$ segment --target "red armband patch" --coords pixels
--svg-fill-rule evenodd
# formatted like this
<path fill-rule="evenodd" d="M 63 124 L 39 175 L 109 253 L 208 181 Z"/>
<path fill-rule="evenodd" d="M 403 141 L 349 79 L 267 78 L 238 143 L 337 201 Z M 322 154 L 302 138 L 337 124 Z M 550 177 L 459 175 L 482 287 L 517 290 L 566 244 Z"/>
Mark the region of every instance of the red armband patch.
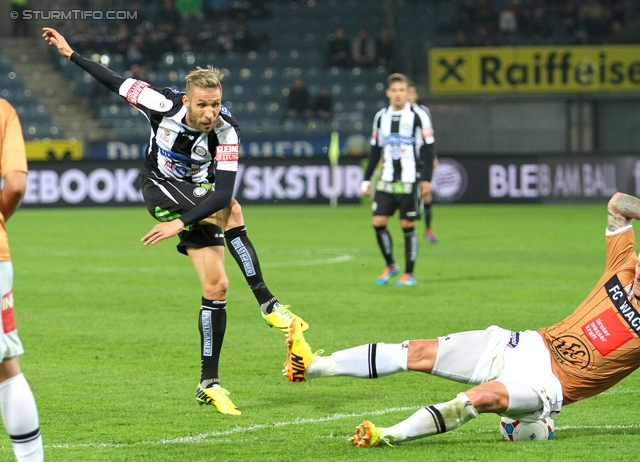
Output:
<path fill-rule="evenodd" d="M 145 88 L 150 86 L 150 84 L 144 81 L 136 80 L 127 92 L 126 96 L 126 100 L 131 104 L 135 105 L 138 103 L 138 99 L 140 94 Z"/>
<path fill-rule="evenodd" d="M 215 158 L 217 162 L 237 162 L 239 159 L 239 145 L 235 144 L 221 144 L 216 147 L 216 154 Z"/>

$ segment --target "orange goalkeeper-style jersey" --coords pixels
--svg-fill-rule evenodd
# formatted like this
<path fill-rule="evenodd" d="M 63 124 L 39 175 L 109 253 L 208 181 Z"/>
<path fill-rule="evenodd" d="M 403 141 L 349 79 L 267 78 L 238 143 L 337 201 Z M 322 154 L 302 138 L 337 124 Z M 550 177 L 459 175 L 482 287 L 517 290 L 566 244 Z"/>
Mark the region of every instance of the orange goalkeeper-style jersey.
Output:
<path fill-rule="evenodd" d="M 606 237 L 607 256 L 605 272 L 589 295 L 570 316 L 557 324 L 537 330 L 543 337 L 551 356 L 553 371 L 562 384 L 565 405 L 599 394 L 613 386 L 640 366 L 640 318 L 638 302 L 631 291 L 636 265 L 635 241 L 633 229 L 629 225 L 628 229 Z"/>
<path fill-rule="evenodd" d="M 7 173 L 15 171 L 27 172 L 27 165 L 25 148 L 21 125 L 15 110 L 6 100 L 0 98 L 0 177 L 4 178 Z M 6 261 L 10 260 L 10 255 L 4 216 L 0 206 L 0 261 Z"/>

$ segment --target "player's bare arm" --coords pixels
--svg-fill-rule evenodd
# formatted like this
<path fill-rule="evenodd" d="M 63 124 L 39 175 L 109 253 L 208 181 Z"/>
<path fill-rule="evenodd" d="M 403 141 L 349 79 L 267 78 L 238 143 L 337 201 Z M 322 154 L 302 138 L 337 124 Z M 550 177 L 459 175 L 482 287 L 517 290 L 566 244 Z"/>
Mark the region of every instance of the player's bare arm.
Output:
<path fill-rule="evenodd" d="M 52 28 L 46 27 L 42 29 L 44 32 L 42 36 L 50 45 L 56 46 L 60 54 L 69 60 L 74 51 L 68 44 L 65 38 L 58 32 Z"/>
<path fill-rule="evenodd" d="M 607 230 L 611 232 L 617 231 L 619 229 L 630 224 L 632 219 L 640 219 L 640 199 L 629 195 L 618 192 L 610 199 L 608 206 L 608 223 Z"/>
<path fill-rule="evenodd" d="M 6 221 L 12 216 L 19 207 L 26 190 L 27 173 L 25 172 L 13 171 L 15 172 L 8 172 L 3 179 L 3 187 L 1 193 L 1 198 L 0 202 L 2 209 L 2 213 Z"/>

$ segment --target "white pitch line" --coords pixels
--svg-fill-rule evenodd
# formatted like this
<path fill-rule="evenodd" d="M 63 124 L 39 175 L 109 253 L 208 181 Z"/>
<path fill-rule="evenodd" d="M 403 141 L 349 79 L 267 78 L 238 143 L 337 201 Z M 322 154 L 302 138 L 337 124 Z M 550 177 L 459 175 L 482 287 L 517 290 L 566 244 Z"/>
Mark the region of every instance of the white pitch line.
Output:
<path fill-rule="evenodd" d="M 411 411 L 419 407 L 408 407 L 388 408 L 383 410 L 349 414 L 336 414 L 315 419 L 311 418 L 296 419 L 292 421 L 276 422 L 268 424 L 258 424 L 230 429 L 231 430 L 218 431 L 190 436 L 172 438 L 153 441 L 148 440 L 130 443 L 103 443 L 51 444 L 45 445 L 45 448 L 62 449 L 89 448 L 118 448 L 142 445 L 157 445 L 186 443 L 195 444 L 205 443 L 212 439 L 229 442 L 229 438 L 219 438 L 231 435 L 242 434 L 264 429 L 304 424 L 313 424 L 339 420 L 355 417 L 377 416 L 400 411 Z M 604 429 L 620 430 L 640 428 L 640 424 L 630 424 L 628 425 L 572 425 L 556 426 L 554 431 L 563 430 Z M 348 438 L 349 435 L 335 435 L 332 431 L 331 435 L 319 435 L 315 438 L 339 439 Z M 500 430 L 494 430 L 478 429 L 476 433 L 496 433 Z M 450 435 L 464 434 L 469 432 L 455 430 L 447 433 Z"/>
<path fill-rule="evenodd" d="M 352 255 L 341 255 L 336 257 L 314 260 L 281 262 L 261 264 L 261 266 L 265 268 L 291 267 L 294 266 L 310 266 L 334 264 L 350 261 L 356 258 Z M 185 268 L 179 267 L 95 267 L 91 268 L 84 268 L 82 272 L 99 273 L 111 273 L 134 272 L 138 273 L 147 272 L 165 272 L 170 271 L 179 272 L 183 272 Z M 57 268 L 55 273 L 69 273 L 76 272 L 77 268 Z M 33 274 L 40 274 L 45 270 L 20 270 L 19 273 L 24 275 Z"/>
<path fill-rule="evenodd" d="M 293 260 L 288 262 L 276 263 L 268 263 L 262 264 L 263 267 L 270 268 L 282 267 L 299 266 L 310 266 L 332 264 L 340 263 L 350 261 L 356 258 L 352 255 L 341 255 L 336 257 L 316 260 L 299 261 Z"/>
<path fill-rule="evenodd" d="M 344 414 L 336 414 L 319 418 L 299 418 L 292 421 L 277 422 L 264 424 L 258 424 L 242 427 L 238 427 L 228 430 L 216 431 L 208 433 L 203 433 L 193 436 L 180 437 L 150 441 L 151 440 L 129 443 L 103 443 L 51 444 L 44 446 L 48 448 L 65 449 L 94 447 L 117 448 L 141 445 L 158 445 L 182 443 L 203 443 L 210 439 L 220 437 L 237 434 L 242 434 L 264 429 L 284 427 L 294 425 L 323 423 L 324 422 L 340 420 L 348 418 L 382 415 L 394 412 L 415 410 L 419 407 L 415 406 L 413 407 L 407 407 L 389 408 L 377 411 L 371 411 L 362 413 Z"/>

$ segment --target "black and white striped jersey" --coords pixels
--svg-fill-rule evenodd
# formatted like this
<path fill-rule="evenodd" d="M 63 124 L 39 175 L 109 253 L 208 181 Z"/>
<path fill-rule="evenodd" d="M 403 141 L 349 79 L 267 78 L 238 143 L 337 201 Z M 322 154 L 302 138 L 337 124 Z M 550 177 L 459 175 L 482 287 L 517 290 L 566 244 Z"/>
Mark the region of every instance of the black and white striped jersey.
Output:
<path fill-rule="evenodd" d="M 432 123 L 432 119 L 430 111 L 426 106 L 419 104 L 414 104 L 413 107 L 422 110 L 426 114 L 427 118 L 425 123 L 427 124 L 422 128 L 426 131 L 426 135 L 425 141 L 427 145 L 435 143 L 434 132 Z"/>
<path fill-rule="evenodd" d="M 227 206 L 232 196 L 239 159 L 239 126 L 226 107 L 222 106 L 220 113 L 210 133 L 201 132 L 188 126 L 185 119 L 187 109 L 182 102 L 183 93 L 169 88 L 157 88 L 144 81 L 120 76 L 107 68 L 74 52 L 69 59 L 90 74 L 110 90 L 118 94 L 145 115 L 151 124 L 149 144 L 145 154 L 145 172 L 149 177 L 154 176 L 197 184 L 208 183 L 215 184 L 215 192 L 193 210 L 181 216 L 181 220 L 187 224 L 196 222 Z"/>
<path fill-rule="evenodd" d="M 148 173 L 155 172 L 164 177 L 195 183 L 214 183 L 215 177 L 214 172 L 218 170 L 237 171 L 239 151 L 239 131 L 238 124 L 227 109 L 223 106 L 211 132 L 204 133 L 190 127 L 185 122 L 186 107 L 182 103 L 183 93 L 170 88 L 158 89 L 143 81 L 129 78 L 122 82 L 118 89 L 119 94 L 148 118 L 151 126 L 151 133 L 145 159 L 145 166 Z"/>
<path fill-rule="evenodd" d="M 428 146 L 434 144 L 433 131 L 429 117 L 422 109 L 413 107 L 408 103 L 401 111 L 394 111 L 392 106 L 384 108 L 377 113 L 374 119 L 369 163 L 364 179 L 369 180 L 381 157 L 382 159 L 382 169 L 380 180 L 387 182 L 394 182 L 413 183 L 417 181 L 430 181 L 432 170 L 431 150 Z"/>

